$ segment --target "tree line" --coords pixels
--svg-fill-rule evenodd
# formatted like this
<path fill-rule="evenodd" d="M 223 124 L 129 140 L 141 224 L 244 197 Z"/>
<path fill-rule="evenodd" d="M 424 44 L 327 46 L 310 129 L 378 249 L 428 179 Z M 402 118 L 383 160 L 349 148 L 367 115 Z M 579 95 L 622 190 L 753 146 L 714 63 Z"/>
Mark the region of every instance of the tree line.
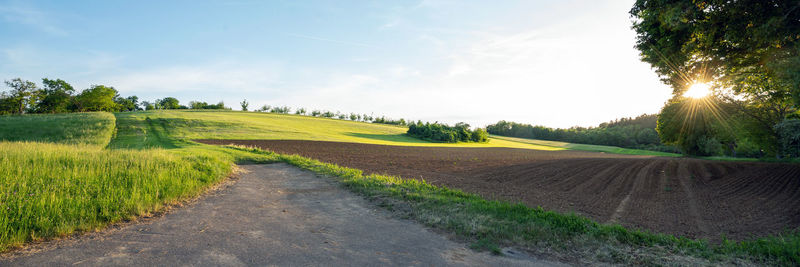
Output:
<path fill-rule="evenodd" d="M 77 93 L 72 85 L 61 79 L 54 79 L 42 78 L 42 87 L 31 81 L 16 78 L 5 81 L 8 91 L 0 92 L 0 114 L 51 113 L 84 112 L 98 111 L 119 112 L 145 110 L 199 109 L 230 110 L 222 101 L 215 104 L 211 104 L 201 101 L 191 101 L 186 105 L 182 105 L 176 97 L 167 97 L 150 101 L 140 101 L 137 96 L 122 97 L 114 87 L 103 85 L 94 85 Z M 407 120 L 403 119 L 396 120 L 382 116 L 376 116 L 364 114 L 333 112 L 325 110 L 316 110 L 309 112 L 304 108 L 297 108 L 293 114 L 357 121 L 403 126 L 407 126 Z M 287 114 L 292 113 L 292 108 L 285 106 L 273 106 L 265 105 L 254 111 Z M 248 111 L 249 103 L 245 99 L 240 104 L 243 111 Z"/>
<path fill-rule="evenodd" d="M 642 149 L 669 152 L 678 152 L 675 148 L 661 143 L 656 128 L 657 114 L 644 114 L 634 118 L 623 118 L 618 120 L 602 123 L 597 127 L 574 127 L 566 129 L 545 127 L 544 126 L 502 121 L 486 126 L 488 133 L 497 135 L 515 137 L 587 144 L 615 146 L 627 148 Z"/>
<path fill-rule="evenodd" d="M 47 113 L 81 112 L 94 111 L 127 111 L 138 110 L 138 96 L 121 97 L 113 87 L 102 85 L 94 85 L 77 93 L 73 86 L 61 79 L 50 80 L 46 78 L 42 79 L 41 89 L 36 83 L 18 78 L 5 81 L 6 86 L 11 89 L 7 92 L 0 93 L 0 114 Z"/>
<path fill-rule="evenodd" d="M 41 87 L 34 82 L 17 78 L 10 80 L 6 80 L 5 84 L 10 90 L 0 92 L 0 114 L 51 113 L 86 112 L 98 111 L 119 112 L 145 110 L 172 109 L 231 109 L 224 106 L 223 101 L 216 104 L 209 104 L 205 102 L 191 101 L 188 106 L 180 105 L 178 99 L 171 97 L 167 97 L 150 102 L 146 101 L 139 102 L 139 98 L 135 96 L 122 97 L 113 86 L 99 85 L 93 85 L 79 92 L 70 84 L 61 79 L 53 79 L 43 78 Z"/>
<path fill-rule="evenodd" d="M 408 128 L 407 135 L 421 139 L 430 141 L 451 143 L 464 142 L 488 142 L 488 133 L 483 128 L 477 128 L 474 130 L 470 130 L 470 125 L 462 122 L 455 124 L 455 126 L 450 126 L 446 124 L 436 122 L 432 123 L 427 122 L 423 124 L 420 120 L 415 123 L 409 123 Z"/>
<path fill-rule="evenodd" d="M 316 117 L 365 122 L 403 126 L 408 126 L 411 120 L 401 119 L 392 119 L 385 116 L 378 116 L 366 114 L 334 112 L 327 110 L 314 110 L 309 112 L 306 108 L 297 108 L 292 112 L 293 108 L 286 106 L 278 106 L 264 105 L 253 111 L 258 112 L 264 112 L 282 114 L 291 114 Z M 240 103 L 243 111 L 248 111 L 249 103 L 246 99 Z"/>

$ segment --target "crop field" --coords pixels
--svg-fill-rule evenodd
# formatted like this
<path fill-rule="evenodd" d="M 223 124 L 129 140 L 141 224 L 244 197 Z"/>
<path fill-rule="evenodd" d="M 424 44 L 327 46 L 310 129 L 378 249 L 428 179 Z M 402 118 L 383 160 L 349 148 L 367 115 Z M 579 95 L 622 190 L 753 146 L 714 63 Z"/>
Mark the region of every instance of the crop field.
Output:
<path fill-rule="evenodd" d="M 479 194 L 490 199 L 501 199 L 563 212 L 575 212 L 600 222 L 619 223 L 625 226 L 658 232 L 719 241 L 723 237 L 735 240 L 744 240 L 752 237 L 779 234 L 785 229 L 796 229 L 800 223 L 800 166 L 793 164 L 725 162 L 696 159 L 622 155 L 576 151 L 549 151 L 503 148 L 443 148 L 390 146 L 332 142 L 234 140 L 199 140 L 211 144 L 233 144 L 257 147 L 283 154 L 296 154 L 339 165 L 363 170 L 367 173 L 385 174 L 424 180 L 433 184 Z"/>

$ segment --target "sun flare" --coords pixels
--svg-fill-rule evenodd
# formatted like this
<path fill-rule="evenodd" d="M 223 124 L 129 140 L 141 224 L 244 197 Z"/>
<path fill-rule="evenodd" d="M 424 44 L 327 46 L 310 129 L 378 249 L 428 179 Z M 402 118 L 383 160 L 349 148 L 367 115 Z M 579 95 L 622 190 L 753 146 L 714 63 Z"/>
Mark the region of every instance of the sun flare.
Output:
<path fill-rule="evenodd" d="M 711 86 L 707 83 L 696 83 L 692 85 L 691 85 L 688 90 L 684 93 L 684 96 L 697 99 L 706 97 L 707 96 L 711 94 Z"/>

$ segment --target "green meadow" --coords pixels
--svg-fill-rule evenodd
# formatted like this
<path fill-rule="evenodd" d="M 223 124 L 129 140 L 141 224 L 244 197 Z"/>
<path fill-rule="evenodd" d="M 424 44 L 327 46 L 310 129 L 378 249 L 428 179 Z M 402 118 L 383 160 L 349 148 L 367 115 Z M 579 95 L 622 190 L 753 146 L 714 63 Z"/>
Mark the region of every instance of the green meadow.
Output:
<path fill-rule="evenodd" d="M 115 130 L 115 116 L 110 113 L 102 112 L 98 113 L 43 114 L 7 116 L 0 117 L 0 140 L 9 141 L 26 141 L 84 145 L 89 145 L 106 146 L 110 141 Z"/>
<path fill-rule="evenodd" d="M 360 170 L 344 168 L 296 156 L 281 155 L 252 148 L 211 146 L 197 143 L 191 139 L 297 139 L 412 146 L 501 147 L 549 150 L 582 150 L 653 156 L 675 156 L 664 153 L 493 136 L 488 143 L 466 143 L 448 144 L 427 142 L 404 136 L 405 128 L 387 125 L 290 115 L 248 112 L 218 111 L 149 111 L 114 113 L 84 113 L 53 115 L 0 116 L 0 148 L 0 251 L 21 246 L 28 242 L 99 230 L 112 223 L 129 220 L 163 210 L 166 206 L 198 196 L 233 173 L 237 162 L 284 162 L 331 177 L 354 192 L 377 201 L 379 205 L 391 210 L 397 206 L 407 207 L 402 216 L 450 233 L 473 244 L 474 248 L 500 253 L 499 246 L 543 247 L 547 250 L 614 263 L 633 264 L 668 264 L 675 259 L 690 263 L 719 264 L 735 263 L 800 264 L 800 237 L 797 233 L 738 242 L 728 241 L 715 245 L 703 241 L 626 229 L 622 226 L 601 224 L 577 215 L 557 213 L 506 202 L 490 201 L 475 195 L 418 181 L 380 175 L 363 175 Z"/>
<path fill-rule="evenodd" d="M 478 147 L 504 147 L 546 150 L 562 150 L 567 149 L 562 147 L 538 145 L 499 139 L 493 139 L 486 143 L 434 143 L 406 136 L 407 128 L 398 126 L 294 115 L 267 113 L 227 111 L 146 111 L 148 112 L 117 113 L 118 130 L 116 138 L 110 144 L 110 148 L 126 148 L 159 147 L 165 144 L 170 147 L 178 145 L 170 142 L 180 140 L 205 139 L 282 139 L 351 142 L 374 144 L 406 146 Z"/>

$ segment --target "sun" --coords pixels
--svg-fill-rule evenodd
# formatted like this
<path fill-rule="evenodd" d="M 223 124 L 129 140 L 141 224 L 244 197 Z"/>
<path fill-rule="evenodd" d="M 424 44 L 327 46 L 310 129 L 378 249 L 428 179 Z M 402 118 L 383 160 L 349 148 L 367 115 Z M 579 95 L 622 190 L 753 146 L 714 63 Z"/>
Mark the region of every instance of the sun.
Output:
<path fill-rule="evenodd" d="M 684 93 L 684 96 L 691 98 L 700 99 L 698 98 L 703 98 L 711 94 L 711 86 L 707 83 L 694 83 L 694 84 L 690 86 L 688 90 Z"/>

